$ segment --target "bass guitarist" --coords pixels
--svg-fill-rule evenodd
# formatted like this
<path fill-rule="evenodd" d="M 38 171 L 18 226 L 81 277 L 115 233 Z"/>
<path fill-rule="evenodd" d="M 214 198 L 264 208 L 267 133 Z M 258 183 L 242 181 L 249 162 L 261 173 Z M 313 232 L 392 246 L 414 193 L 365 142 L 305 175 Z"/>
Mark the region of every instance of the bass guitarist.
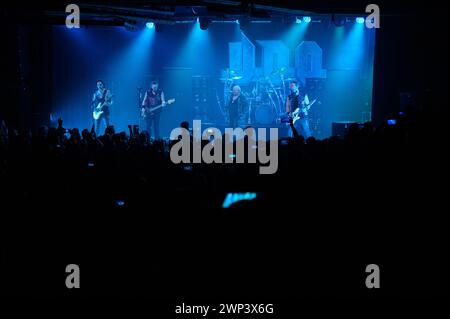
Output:
<path fill-rule="evenodd" d="M 110 124 L 110 108 L 113 103 L 112 99 L 112 95 L 110 91 L 106 88 L 104 82 L 101 80 L 97 80 L 97 90 L 94 92 L 92 100 L 93 110 L 93 115 L 96 134 L 98 136 L 100 132 L 100 126 L 103 121 L 106 129 Z"/>
<path fill-rule="evenodd" d="M 145 115 L 147 130 L 150 136 L 153 128 L 154 134 L 153 138 L 158 139 L 160 138 L 159 131 L 159 125 L 162 108 L 157 109 L 153 112 L 149 112 L 149 110 L 155 107 L 160 105 L 165 106 L 166 104 L 164 93 L 159 87 L 159 83 L 156 81 L 152 81 L 151 85 L 151 89 L 146 91 L 145 96 L 142 103 L 142 108 L 141 112 Z"/>

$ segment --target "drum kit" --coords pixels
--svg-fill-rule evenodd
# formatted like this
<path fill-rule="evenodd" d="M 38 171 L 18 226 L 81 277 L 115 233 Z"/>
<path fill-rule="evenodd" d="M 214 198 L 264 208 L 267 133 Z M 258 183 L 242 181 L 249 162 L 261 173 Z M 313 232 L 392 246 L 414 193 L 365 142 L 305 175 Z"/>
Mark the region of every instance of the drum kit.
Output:
<path fill-rule="evenodd" d="M 285 102 L 289 91 L 288 86 L 290 81 L 294 80 L 294 78 L 286 78 L 285 75 L 288 70 L 285 66 L 273 71 L 270 75 L 254 77 L 249 84 L 242 89 L 242 93 L 248 102 L 248 107 L 240 117 L 239 125 L 253 125 L 258 124 L 262 125 L 279 124 L 282 114 L 284 114 Z M 234 70 L 226 69 L 222 74 L 220 80 L 224 85 L 224 101 L 229 101 L 232 87 L 236 84 L 244 77 Z M 221 113 L 226 114 L 226 112 Z"/>

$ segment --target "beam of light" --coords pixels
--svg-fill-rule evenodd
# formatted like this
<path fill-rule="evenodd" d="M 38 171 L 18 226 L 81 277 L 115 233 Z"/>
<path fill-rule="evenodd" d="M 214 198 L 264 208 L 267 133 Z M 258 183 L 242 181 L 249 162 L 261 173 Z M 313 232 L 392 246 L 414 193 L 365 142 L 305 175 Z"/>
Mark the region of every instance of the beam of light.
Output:
<path fill-rule="evenodd" d="M 330 64 L 329 68 L 336 69 L 348 69 L 351 67 L 348 65 L 352 61 L 348 59 L 349 53 L 350 55 L 351 48 L 348 47 L 348 41 L 347 41 L 349 29 L 348 25 L 346 26 L 334 26 L 333 34 L 332 38 L 330 54 Z"/>
<path fill-rule="evenodd" d="M 363 24 L 365 21 L 366 20 L 362 17 L 357 17 L 355 20 L 355 22 L 359 24 Z"/>
<path fill-rule="evenodd" d="M 126 33 L 122 35 L 130 39 L 126 39 L 130 44 L 117 53 L 114 60 L 111 64 L 111 72 L 112 76 L 120 78 L 132 78 L 141 73 L 147 72 L 150 65 L 151 51 L 155 32 L 154 28 L 145 28 L 136 32 L 122 31 Z"/>
<path fill-rule="evenodd" d="M 287 31 L 282 35 L 281 39 L 286 43 L 288 47 L 293 48 L 295 47 L 304 40 L 305 36 L 306 33 L 310 24 L 311 23 L 302 23 L 302 20 L 301 20 L 297 18 L 296 23 L 293 23 Z M 297 20 L 299 21 L 301 22 L 297 22 Z"/>
<path fill-rule="evenodd" d="M 54 57 L 52 63 L 53 67 L 54 85 L 58 85 L 60 81 L 66 81 L 64 76 L 55 70 L 60 69 L 62 64 L 71 64 L 75 61 L 78 68 L 87 69 L 90 67 L 90 59 L 101 57 L 103 54 L 102 49 L 96 45 L 97 35 L 95 31 L 84 27 L 70 29 L 65 26 L 52 26 L 52 37 L 54 38 L 53 51 Z M 96 75 L 86 72 L 86 81 L 71 81 L 72 85 L 70 89 L 66 88 L 62 94 L 54 93 L 55 101 L 52 106 L 53 119 L 52 123 L 56 126 L 56 119 L 60 116 L 64 121 L 64 126 L 68 128 L 76 127 L 81 128 L 87 127 L 86 120 L 86 109 L 81 110 L 80 105 L 84 105 L 86 99 L 86 95 L 92 94 L 92 87 L 95 87 L 95 82 L 99 76 L 99 71 Z M 77 52 L 90 52 L 89 56 L 86 54 L 77 56 Z M 76 67 L 66 67 L 71 70 Z M 65 49 L 60 49 L 62 45 Z M 72 71 L 65 72 L 69 74 Z"/>
<path fill-rule="evenodd" d="M 344 26 L 338 27 L 334 25 L 332 40 L 329 53 L 329 59 L 327 65 L 329 70 L 335 70 L 327 74 L 327 86 L 330 96 L 333 96 L 333 102 L 334 106 L 329 108 L 324 121 L 328 122 L 345 120 L 360 121 L 362 112 L 365 110 L 365 103 L 371 104 L 371 96 L 366 97 L 364 92 L 365 88 L 372 90 L 371 70 L 374 62 L 367 59 L 370 55 L 371 50 L 369 33 L 364 24 L 354 23 L 348 23 Z M 361 79 L 361 74 L 365 74 L 365 70 L 369 71 L 367 79 Z M 351 99 L 345 98 L 349 94 L 353 94 L 355 98 Z"/>
<path fill-rule="evenodd" d="M 340 27 L 334 26 L 333 34 L 332 39 L 332 48 L 335 49 L 336 49 L 342 45 L 344 39 L 345 29 L 344 27 Z M 333 52 L 332 56 L 336 53 L 334 52 Z"/>
<path fill-rule="evenodd" d="M 240 201 L 246 200 L 249 201 L 253 200 L 257 197 L 257 193 L 252 193 L 248 192 L 246 193 L 229 193 L 227 194 L 223 203 L 221 207 L 225 209 L 228 208 L 234 204 Z"/>
<path fill-rule="evenodd" d="M 209 61 L 207 55 L 213 51 L 210 32 L 207 30 L 201 30 L 200 23 L 195 23 L 191 25 L 187 25 L 190 29 L 186 38 L 184 44 L 179 51 L 179 53 L 175 60 L 176 66 L 188 66 L 194 68 L 197 66 L 201 67 L 205 67 Z"/>
<path fill-rule="evenodd" d="M 352 64 L 354 68 L 361 68 L 361 64 L 364 53 L 365 48 L 364 37 L 364 33 L 365 25 L 360 23 L 351 24 L 350 31 L 346 36 L 344 43 L 344 45 L 348 51 L 346 58 L 348 62 L 347 64 Z"/>
<path fill-rule="evenodd" d="M 129 101 L 136 101 L 137 87 L 143 87 L 145 75 L 150 73 L 153 40 L 155 35 L 155 28 L 149 29 L 144 27 L 134 32 L 127 31 L 122 27 L 98 27 L 74 29 L 68 29 L 64 27 L 54 27 L 55 44 L 53 49 L 55 54 L 54 69 L 60 68 L 62 64 L 70 64 L 76 61 L 76 66 L 72 66 L 67 70 L 73 70 L 76 77 L 71 86 L 65 85 L 65 92 L 55 96 L 55 102 L 52 111 L 62 117 L 66 127 L 91 128 L 91 115 L 86 107 L 95 88 L 95 83 L 98 78 L 105 81 L 106 85 L 112 92 L 114 102 L 111 113 L 111 121 L 114 125 L 117 132 L 122 131 L 127 131 L 127 124 L 136 124 L 136 104 Z M 63 73 L 54 71 L 56 81 L 65 81 Z M 59 47 L 64 43 L 64 51 Z"/>
<path fill-rule="evenodd" d="M 146 28 L 151 29 L 155 27 L 155 24 L 152 22 L 147 22 L 146 24 Z"/>
<path fill-rule="evenodd" d="M 123 130 L 127 131 L 127 125 L 131 123 L 136 123 L 136 119 L 135 112 L 132 111 L 129 101 L 136 101 L 136 87 L 141 87 L 149 83 L 144 83 L 145 75 L 151 73 L 151 64 L 153 44 L 155 35 L 155 28 L 144 28 L 134 32 L 130 32 L 122 29 L 118 31 L 117 37 L 123 37 L 125 45 L 114 56 L 109 63 L 108 73 L 105 77 L 106 84 L 112 91 L 114 98 L 113 111 L 111 115 L 117 131 Z"/>
<path fill-rule="evenodd" d="M 312 19 L 310 16 L 304 16 L 303 18 L 303 22 L 308 23 L 310 23 Z"/>

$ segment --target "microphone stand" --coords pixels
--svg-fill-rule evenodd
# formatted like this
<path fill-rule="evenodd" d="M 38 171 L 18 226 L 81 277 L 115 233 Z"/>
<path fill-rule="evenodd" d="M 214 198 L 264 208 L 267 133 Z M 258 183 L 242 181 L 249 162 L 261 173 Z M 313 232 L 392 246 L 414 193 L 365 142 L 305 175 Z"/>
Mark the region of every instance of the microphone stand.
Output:
<path fill-rule="evenodd" d="M 141 92 L 142 88 L 139 87 L 138 90 L 138 121 L 139 129 L 142 130 L 141 123 L 141 118 L 142 120 L 141 113 Z"/>
<path fill-rule="evenodd" d="M 280 112 L 281 115 L 283 112 L 283 104 L 285 103 L 286 99 L 286 88 L 285 79 L 283 74 L 281 74 L 282 83 L 283 87 L 283 93 L 281 105 Z"/>

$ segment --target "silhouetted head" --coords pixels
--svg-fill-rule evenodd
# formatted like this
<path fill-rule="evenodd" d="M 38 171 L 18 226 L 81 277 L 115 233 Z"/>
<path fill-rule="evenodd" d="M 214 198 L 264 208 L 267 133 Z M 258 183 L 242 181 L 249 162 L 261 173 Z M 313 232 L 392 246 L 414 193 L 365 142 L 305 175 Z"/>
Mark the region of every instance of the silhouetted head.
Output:
<path fill-rule="evenodd" d="M 103 81 L 101 80 L 97 80 L 97 87 L 99 90 L 103 90 L 105 87 L 105 85 Z"/>
<path fill-rule="evenodd" d="M 111 135 L 111 136 L 115 134 L 115 130 L 113 125 L 108 126 L 105 130 L 105 135 Z"/>
<path fill-rule="evenodd" d="M 44 138 L 46 138 L 48 135 L 48 127 L 46 126 L 41 126 L 38 131 L 38 136 Z"/>
<path fill-rule="evenodd" d="M 152 91 L 156 92 L 158 89 L 159 85 L 158 81 L 154 80 L 156 81 L 152 81 L 151 86 Z"/>
<path fill-rule="evenodd" d="M 84 139 L 88 139 L 89 135 L 89 130 L 87 129 L 83 129 L 82 132 L 82 138 Z"/>
<path fill-rule="evenodd" d="M 241 89 L 239 85 L 234 85 L 232 89 L 232 92 L 233 96 L 237 96 L 240 95 L 241 91 Z"/>
<path fill-rule="evenodd" d="M 139 135 L 139 144 L 146 144 L 148 142 L 149 138 L 148 130 L 147 132 L 146 130 L 142 132 Z"/>
<path fill-rule="evenodd" d="M 313 136 L 311 136 L 306 139 L 306 144 L 311 145 L 315 144 L 316 140 Z"/>
<path fill-rule="evenodd" d="M 298 83 L 295 81 L 291 81 L 289 85 L 289 87 L 292 92 L 296 92 L 298 89 Z"/>
<path fill-rule="evenodd" d="M 182 123 L 181 121 L 180 127 L 185 129 L 188 130 L 189 130 L 189 122 L 187 121 L 183 121 Z"/>

